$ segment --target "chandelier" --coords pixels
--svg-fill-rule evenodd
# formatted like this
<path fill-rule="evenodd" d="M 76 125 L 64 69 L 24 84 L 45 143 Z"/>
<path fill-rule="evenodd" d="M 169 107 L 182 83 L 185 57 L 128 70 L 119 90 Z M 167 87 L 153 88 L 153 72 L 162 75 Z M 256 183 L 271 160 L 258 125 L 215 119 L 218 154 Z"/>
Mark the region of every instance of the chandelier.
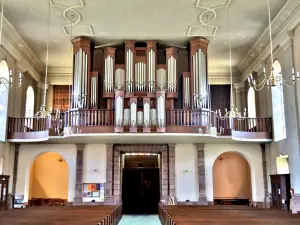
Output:
<path fill-rule="evenodd" d="M 270 44 L 271 64 L 270 73 L 271 74 L 267 75 L 265 66 L 263 72 L 263 79 L 260 83 L 256 84 L 255 80 L 252 75 L 252 73 L 248 78 L 248 82 L 250 87 L 252 87 L 257 91 L 261 91 L 266 85 L 270 90 L 270 87 L 274 87 L 276 86 L 280 88 L 284 85 L 288 87 L 292 87 L 294 86 L 296 82 L 295 75 L 295 70 L 296 69 L 292 68 L 292 77 L 291 81 L 288 81 L 283 78 L 281 72 L 276 74 L 274 73 L 274 69 L 273 65 L 274 61 L 273 50 L 272 29 L 271 22 L 271 17 L 270 0 L 267 0 L 268 6 L 268 10 L 269 28 Z M 299 80 L 299 73 L 298 71 L 296 76 L 297 80 L 298 82 Z"/>
<path fill-rule="evenodd" d="M 230 100 L 231 104 L 230 111 L 227 111 L 227 108 L 225 108 L 225 113 L 223 116 L 220 110 L 216 111 L 216 113 L 219 119 L 224 120 L 228 120 L 226 119 L 233 120 L 231 119 L 244 120 L 245 118 L 247 113 L 246 112 L 246 108 L 244 113 L 239 112 L 237 108 L 235 108 L 235 106 L 233 102 L 233 85 L 232 66 L 232 52 L 231 33 L 230 15 L 230 11 L 228 6 L 228 15 L 229 33 L 229 59 L 230 77 L 230 85 L 231 83 L 230 91 L 231 95 Z M 221 133 L 223 131 L 224 133 L 224 129 L 221 129 Z"/>
<path fill-rule="evenodd" d="M 58 117 L 59 119 L 59 112 L 58 110 L 54 117 L 53 115 L 52 117 L 51 112 L 46 111 L 46 94 L 47 84 L 48 70 L 49 52 L 49 48 L 50 24 L 50 0 L 49 3 L 48 13 L 47 30 L 47 34 L 46 53 L 46 65 L 45 74 L 44 85 L 43 104 L 40 109 L 34 116 L 36 118 L 49 118 L 52 120 L 56 120 Z"/>
<path fill-rule="evenodd" d="M 9 70 L 9 76 L 7 77 L 4 75 L 0 73 L 0 85 L 2 84 L 8 89 L 12 88 L 14 81 L 12 73 L 12 70 Z M 3 27 L 4 9 L 4 0 L 2 0 L 1 16 L 0 25 L 1 23 L 0 32 L 1 32 L 0 37 L 0 48 L 2 45 L 2 41 Z M 21 86 L 22 84 L 22 79 L 23 75 L 20 71 L 20 73 L 18 73 L 18 78 L 16 80 L 17 84 L 16 85 L 17 88 Z"/>

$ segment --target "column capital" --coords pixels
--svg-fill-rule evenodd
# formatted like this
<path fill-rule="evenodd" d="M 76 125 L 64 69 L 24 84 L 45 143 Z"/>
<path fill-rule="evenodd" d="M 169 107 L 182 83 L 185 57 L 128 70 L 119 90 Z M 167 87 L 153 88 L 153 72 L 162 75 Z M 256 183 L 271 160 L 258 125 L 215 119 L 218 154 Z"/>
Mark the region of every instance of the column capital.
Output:
<path fill-rule="evenodd" d="M 236 92 L 240 92 L 244 91 L 245 86 L 245 82 L 242 82 L 238 83 L 234 83 L 233 85 Z"/>
<path fill-rule="evenodd" d="M 204 148 L 205 144 L 203 143 L 197 143 L 196 146 L 198 151 L 200 151 L 204 150 Z"/>
<path fill-rule="evenodd" d="M 37 86 L 37 90 L 41 89 L 39 90 L 42 91 L 40 90 L 44 90 L 45 86 L 44 82 L 39 81 L 39 83 L 38 81 L 36 88 Z M 49 85 L 50 84 L 46 84 L 46 91 L 48 89 Z"/>
<path fill-rule="evenodd" d="M 85 145 L 86 144 L 76 144 L 77 151 L 78 150 L 82 150 L 83 152 Z"/>
<path fill-rule="evenodd" d="M 290 43 L 293 44 L 294 42 L 295 30 L 294 29 L 292 30 L 287 31 L 287 34 L 290 40 Z"/>
<path fill-rule="evenodd" d="M 175 150 L 175 148 L 176 144 L 168 144 L 169 150 Z"/>
<path fill-rule="evenodd" d="M 106 144 L 107 151 L 108 150 L 113 150 L 113 148 L 114 144 Z"/>

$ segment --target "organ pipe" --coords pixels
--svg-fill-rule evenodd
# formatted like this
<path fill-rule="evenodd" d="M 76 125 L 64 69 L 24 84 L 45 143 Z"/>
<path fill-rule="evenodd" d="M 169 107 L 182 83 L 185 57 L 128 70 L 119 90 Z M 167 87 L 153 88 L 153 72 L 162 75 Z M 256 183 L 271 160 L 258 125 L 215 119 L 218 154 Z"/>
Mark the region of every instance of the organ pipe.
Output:
<path fill-rule="evenodd" d="M 193 73 L 193 86 L 194 90 L 193 95 L 194 101 L 193 108 L 197 109 L 202 108 L 209 108 L 209 101 L 208 91 L 207 76 L 207 72 L 206 65 L 207 67 L 206 60 L 206 56 L 202 50 L 198 49 L 194 55 L 192 56 L 193 68 L 192 67 Z"/>
<path fill-rule="evenodd" d="M 135 64 L 135 69 L 136 87 L 136 91 L 146 91 L 146 64 L 142 62 L 139 62 Z"/>
<path fill-rule="evenodd" d="M 80 48 L 76 53 L 74 57 L 74 68 L 73 89 L 73 108 L 85 108 L 87 107 L 88 83 L 88 55 Z"/>
<path fill-rule="evenodd" d="M 105 76 L 104 82 L 104 86 L 105 92 L 113 92 L 113 69 L 114 65 L 113 58 L 110 56 L 108 56 L 105 60 L 105 73 L 104 78 Z"/>

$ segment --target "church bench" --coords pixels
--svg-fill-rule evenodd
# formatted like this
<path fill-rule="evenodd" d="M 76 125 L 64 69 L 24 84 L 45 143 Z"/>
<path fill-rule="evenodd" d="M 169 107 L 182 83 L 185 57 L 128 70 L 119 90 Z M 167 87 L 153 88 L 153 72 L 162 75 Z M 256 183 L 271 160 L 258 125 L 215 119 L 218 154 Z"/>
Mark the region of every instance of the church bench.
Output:
<path fill-rule="evenodd" d="M 284 224 L 289 225 L 300 224 L 300 217 L 296 215 L 292 215 L 288 213 L 284 213 L 277 211 L 273 211 L 266 209 L 255 209 L 248 207 L 237 206 L 237 207 L 232 206 L 226 207 L 228 206 L 165 206 L 159 205 L 159 217 L 162 224 L 173 225 L 200 225 L 204 224 L 217 225 L 221 224 L 224 225 L 237 225 L 241 224 L 246 225 L 263 225 Z"/>
<path fill-rule="evenodd" d="M 27 224 L 34 225 L 42 225 L 46 224 L 57 225 L 69 224 L 76 225 L 111 225 L 115 225 L 120 221 L 122 212 L 122 205 L 118 206 L 85 206 L 63 207 L 37 207 L 29 208 L 18 210 L 12 210 L 0 212 L 0 225 L 23 225 Z"/>

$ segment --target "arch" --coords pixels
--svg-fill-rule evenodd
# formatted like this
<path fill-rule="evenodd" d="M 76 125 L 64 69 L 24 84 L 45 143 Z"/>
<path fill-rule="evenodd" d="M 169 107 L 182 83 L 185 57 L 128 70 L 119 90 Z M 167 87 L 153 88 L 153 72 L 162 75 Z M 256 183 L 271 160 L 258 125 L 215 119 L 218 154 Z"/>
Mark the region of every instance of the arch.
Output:
<path fill-rule="evenodd" d="M 236 152 L 225 152 L 218 156 L 213 165 L 213 193 L 214 199 L 246 199 L 252 200 L 251 170 L 248 161 L 240 154 Z"/>
<path fill-rule="evenodd" d="M 25 117 L 33 117 L 34 113 L 34 91 L 32 87 L 30 86 L 28 86 L 26 93 L 26 98 L 25 113 Z"/>
<path fill-rule="evenodd" d="M 30 169 L 29 188 L 29 194 L 28 199 L 47 199 L 56 198 L 68 200 L 68 193 L 69 171 L 68 164 L 62 155 L 56 152 L 47 152 L 38 155 L 33 162 Z"/>
<path fill-rule="evenodd" d="M 9 93 L 8 86 L 10 85 L 2 84 L 4 83 L 0 84 L 0 122 L 1 126 L 0 133 L 0 140 L 1 142 L 5 142 L 6 138 L 6 133 L 7 115 L 7 109 Z M 0 72 L 2 77 L 9 81 L 10 77 L 9 74 L 9 70 L 7 62 L 4 60 L 3 59 L 0 63 Z"/>
<path fill-rule="evenodd" d="M 284 100 L 284 96 L 283 89 L 282 85 L 280 85 L 272 87 L 272 109 L 273 113 L 274 141 L 276 142 L 282 140 L 286 138 L 286 126 L 285 119 Z M 278 60 L 275 60 L 273 64 L 274 74 L 277 77 L 282 76 L 282 71 L 280 63 Z"/>

